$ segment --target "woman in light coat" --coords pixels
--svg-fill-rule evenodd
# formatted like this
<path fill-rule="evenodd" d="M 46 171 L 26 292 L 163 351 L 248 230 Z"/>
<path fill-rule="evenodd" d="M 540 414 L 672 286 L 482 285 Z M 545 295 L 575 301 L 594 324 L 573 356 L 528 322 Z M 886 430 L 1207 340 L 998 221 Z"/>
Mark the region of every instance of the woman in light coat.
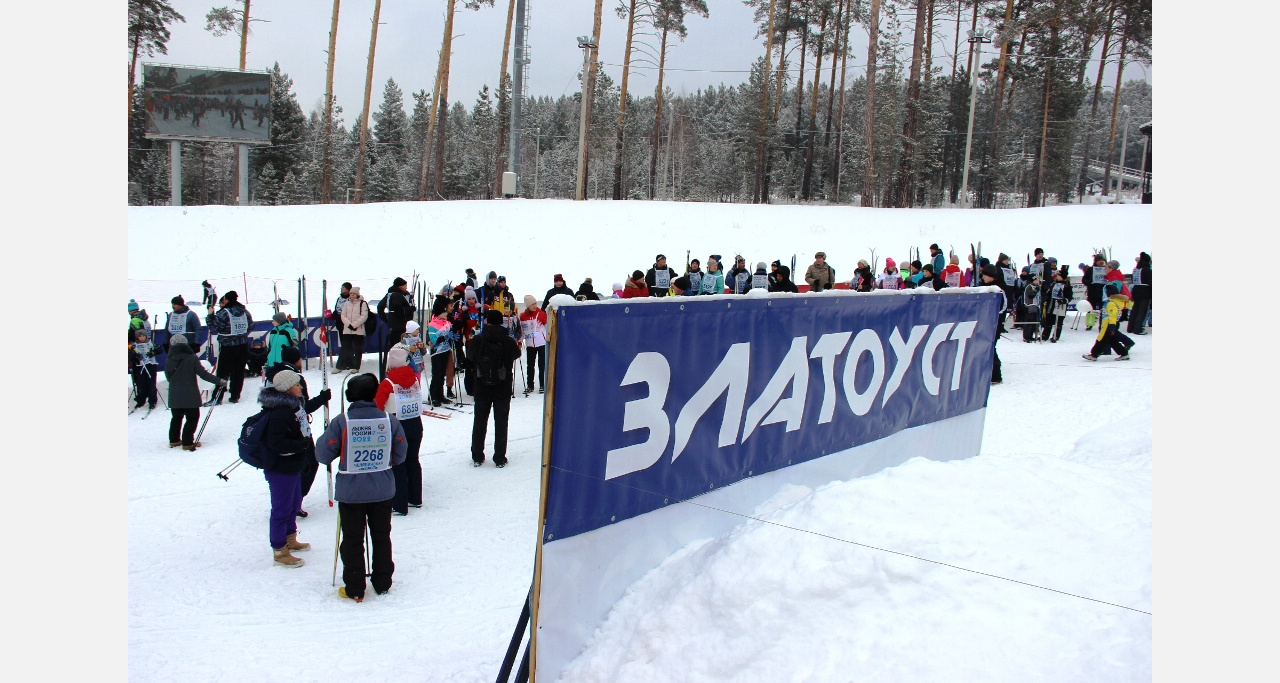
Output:
<path fill-rule="evenodd" d="M 365 324 L 369 316 L 368 302 L 362 297 L 359 287 L 352 287 L 340 315 L 342 326 L 340 332 L 341 339 L 340 352 L 337 364 L 338 370 L 358 370 L 361 364 L 365 339 Z"/>

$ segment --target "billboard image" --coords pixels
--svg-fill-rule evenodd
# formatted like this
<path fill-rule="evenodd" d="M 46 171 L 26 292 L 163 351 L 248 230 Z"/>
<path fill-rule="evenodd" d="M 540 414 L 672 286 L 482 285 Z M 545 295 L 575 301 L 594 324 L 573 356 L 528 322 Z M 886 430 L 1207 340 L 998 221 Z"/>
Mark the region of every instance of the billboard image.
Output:
<path fill-rule="evenodd" d="M 142 67 L 148 138 L 206 140 L 268 145 L 270 133 L 270 77 L 269 73 L 146 64 Z"/>

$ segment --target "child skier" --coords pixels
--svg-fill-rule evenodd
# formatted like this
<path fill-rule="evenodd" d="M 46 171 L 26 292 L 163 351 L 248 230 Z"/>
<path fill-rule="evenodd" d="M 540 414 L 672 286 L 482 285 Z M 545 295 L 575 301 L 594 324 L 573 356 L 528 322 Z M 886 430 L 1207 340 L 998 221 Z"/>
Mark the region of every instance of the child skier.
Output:
<path fill-rule="evenodd" d="M 1131 359 L 1129 350 L 1134 344 L 1133 340 L 1120 332 L 1118 326 L 1120 312 L 1130 300 L 1121 290 L 1121 283 L 1113 281 L 1105 285 L 1104 292 L 1108 297 L 1104 310 L 1100 316 L 1100 327 L 1099 334 L 1091 351 L 1082 356 L 1085 360 L 1094 361 L 1107 349 L 1114 350 L 1117 355 L 1117 361 L 1126 361 Z"/>
<path fill-rule="evenodd" d="M 1042 340 L 1048 340 L 1055 343 L 1059 340 L 1068 304 L 1072 299 L 1073 295 L 1070 283 L 1068 281 L 1069 270 L 1065 266 L 1060 270 L 1054 271 L 1052 285 L 1049 291 L 1049 300 L 1046 315 L 1046 321 L 1042 335 Z"/>
<path fill-rule="evenodd" d="M 1040 291 L 1038 286 L 1031 281 L 1029 273 L 1024 273 L 1023 277 L 1024 283 L 1015 311 L 1017 326 L 1022 328 L 1023 341 L 1029 343 L 1035 339 L 1040 320 Z"/>
<path fill-rule="evenodd" d="M 423 342 L 418 322 L 410 320 L 406 326 L 406 330 L 401 339 L 399 346 L 405 349 L 408 354 L 409 364 L 416 376 L 418 382 L 420 383 L 424 367 L 424 361 L 426 346 Z"/>
<path fill-rule="evenodd" d="M 891 258 L 886 258 L 886 263 L 884 271 L 878 276 L 876 284 L 877 289 L 885 289 L 894 290 L 903 289 L 903 280 L 894 260 Z"/>
<path fill-rule="evenodd" d="M 420 508 L 422 504 L 422 473 L 419 457 L 419 452 L 423 434 L 421 385 L 409 362 L 409 355 L 402 345 L 397 345 L 388 353 L 386 378 L 379 384 L 374 399 L 375 407 L 397 418 L 407 445 L 404 461 L 393 466 L 395 489 L 391 507 L 397 516 L 406 516 L 410 506 Z"/>
<path fill-rule="evenodd" d="M 158 365 L 155 358 L 157 351 L 149 340 L 147 332 L 139 328 L 135 333 L 135 340 L 129 347 L 129 359 L 130 371 L 136 391 L 135 405 L 130 412 L 142 407 L 144 403 L 148 403 L 148 410 L 154 409 L 158 398 L 156 374 L 158 370 Z"/>

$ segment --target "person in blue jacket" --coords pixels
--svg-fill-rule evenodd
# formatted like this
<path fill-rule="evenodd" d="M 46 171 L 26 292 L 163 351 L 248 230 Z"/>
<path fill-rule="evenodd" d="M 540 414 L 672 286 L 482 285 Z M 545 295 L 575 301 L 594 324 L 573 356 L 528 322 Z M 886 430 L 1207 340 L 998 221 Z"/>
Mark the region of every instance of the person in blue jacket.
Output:
<path fill-rule="evenodd" d="M 385 594 L 391 587 L 394 568 L 390 536 L 393 499 L 396 489 L 392 467 L 405 463 L 408 446 L 403 429 L 397 418 L 379 409 L 374 402 L 380 382 L 374 374 L 366 373 L 352 378 L 347 382 L 346 397 L 350 403 L 345 414 L 337 415 L 317 443 L 316 456 L 320 463 L 339 462 L 335 484 L 335 497 L 338 501 L 342 534 L 340 553 L 343 565 L 343 586 L 339 590 L 339 596 L 361 602 L 365 595 L 364 535 L 367 527 L 370 536 L 372 563 L 370 580 L 377 595 Z M 348 423 L 354 420 L 369 426 L 375 435 L 380 427 L 390 432 L 390 453 L 378 453 L 376 458 L 369 454 L 370 449 L 349 446 L 348 441 L 359 436 L 358 430 L 348 431 Z"/>

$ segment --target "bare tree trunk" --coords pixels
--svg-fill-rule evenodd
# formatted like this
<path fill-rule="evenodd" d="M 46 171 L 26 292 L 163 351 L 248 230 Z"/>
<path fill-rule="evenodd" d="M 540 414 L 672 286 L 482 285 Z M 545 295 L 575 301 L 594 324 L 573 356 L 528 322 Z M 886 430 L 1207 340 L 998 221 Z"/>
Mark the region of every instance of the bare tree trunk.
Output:
<path fill-rule="evenodd" d="M 336 36 L 338 24 L 340 0 L 334 0 L 332 14 L 327 56 L 325 99 L 325 109 L 323 117 L 323 132 L 324 138 L 320 204 L 327 204 L 331 202 L 333 113 L 333 78 L 336 50 Z"/>
<path fill-rule="evenodd" d="M 373 75 L 377 33 L 378 31 L 381 0 L 375 0 L 375 7 L 372 21 L 371 36 L 367 66 L 363 111 L 361 118 L 361 127 L 357 160 L 354 193 L 355 203 L 362 203 L 363 180 L 370 115 L 372 79 Z"/>
<path fill-rule="evenodd" d="M 763 194 L 765 167 L 765 140 L 767 133 L 767 123 L 769 116 L 770 81 L 772 68 L 772 56 L 775 0 L 770 0 L 766 45 L 766 59 L 765 72 L 762 80 L 763 90 L 758 131 L 757 160 L 753 192 L 753 203 L 760 203 L 766 200 Z"/>
<path fill-rule="evenodd" d="M 992 136 L 988 153 L 983 159 L 979 176 L 978 193 L 978 204 L 991 209 L 994 200 L 991 175 L 998 164 L 1000 123 L 1001 119 L 1000 114 L 1009 44 L 1007 40 L 1000 43 L 1000 52 L 997 71 L 992 118 Z M 1006 31 L 1012 19 L 1015 0 L 1007 0 L 1003 27 Z"/>
<path fill-rule="evenodd" d="M 867 159 L 864 171 L 863 188 L 861 198 L 861 207 L 874 207 L 875 180 L 874 127 L 874 103 L 879 23 L 880 0 L 871 0 L 871 13 L 868 28 L 869 35 L 866 74 L 865 114 L 864 118 Z"/>
<path fill-rule="evenodd" d="M 839 103 L 836 118 L 836 160 L 831 172 L 832 181 L 834 185 L 834 195 L 838 203 L 841 176 L 840 171 L 842 160 L 842 145 L 844 126 L 845 96 L 847 80 L 847 61 L 849 49 L 849 35 L 852 23 L 849 15 L 846 15 L 844 26 L 843 49 L 841 56 L 841 69 Z"/>
<path fill-rule="evenodd" d="M 648 189 L 648 199 L 654 199 L 656 191 L 656 169 L 659 145 L 661 138 L 661 125 L 663 98 L 663 86 L 665 63 L 665 55 L 668 33 L 664 16 L 663 21 L 664 25 L 661 37 L 658 81 L 655 93 L 655 100 L 656 104 L 654 129 L 652 139 Z"/>
<path fill-rule="evenodd" d="M 437 99 L 432 103 L 437 112 L 439 120 L 435 132 L 436 136 L 432 169 L 432 199 L 443 199 L 442 186 L 444 151 L 449 104 L 448 98 L 453 30 L 454 8 L 456 0 L 448 0 L 449 4 L 446 20 L 446 32 L 442 54 L 442 67 L 439 80 Z"/>
<path fill-rule="evenodd" d="M 138 59 L 139 47 L 139 39 L 135 36 L 130 62 L 128 95 L 129 99 L 129 103 L 127 120 L 131 123 L 131 118 L 133 106 L 136 72 L 136 67 Z"/>
<path fill-rule="evenodd" d="M 916 142 L 920 93 L 921 67 L 923 52 L 923 41 L 926 30 L 927 9 L 924 0 L 916 0 L 916 14 L 913 35 L 913 44 L 906 103 L 906 119 L 903 125 L 903 149 L 900 157 L 895 189 L 887 205 L 908 208 L 912 206 L 914 197 Z"/>
<path fill-rule="evenodd" d="M 783 66 L 785 62 L 786 46 L 789 31 L 783 33 L 782 40 L 779 52 L 779 68 L 776 78 L 776 85 L 774 89 L 777 94 L 772 122 L 775 126 L 780 119 L 780 110 L 783 97 L 783 85 L 784 71 Z M 784 16 L 789 22 L 790 16 L 791 0 L 786 0 L 786 5 L 784 11 Z"/>
<path fill-rule="evenodd" d="M 1109 145 L 1105 165 L 1102 196 L 1107 196 L 1109 192 L 1109 184 L 1111 176 L 1110 170 L 1115 151 L 1115 141 L 1118 115 L 1120 104 L 1122 80 L 1125 65 L 1124 61 L 1126 56 L 1127 47 L 1128 19 L 1122 28 L 1121 47 L 1117 64 L 1117 73 L 1113 96 L 1113 105 L 1111 117 Z M 1120 176 L 1123 178 L 1123 169 Z"/>
<path fill-rule="evenodd" d="M 624 147 L 625 125 L 629 70 L 631 58 L 635 20 L 636 0 L 629 0 L 627 34 L 624 55 L 623 71 L 621 79 L 619 112 L 616 129 L 613 200 L 619 200 L 623 199 L 622 184 L 624 157 Z"/>
<path fill-rule="evenodd" d="M 829 147 L 831 136 L 833 109 L 834 111 L 836 77 L 839 58 L 844 48 L 842 41 L 843 36 L 842 27 L 844 4 L 844 0 L 839 0 L 834 27 L 835 36 L 828 94 L 828 105 L 826 115 L 826 119 L 824 143 L 824 148 Z"/>
<path fill-rule="evenodd" d="M 960 24 L 962 12 L 962 0 L 957 0 L 957 9 L 955 26 L 954 31 L 954 40 L 952 66 L 951 81 L 954 83 L 958 68 L 958 57 L 960 34 Z"/>
<path fill-rule="evenodd" d="M 933 62 L 932 55 L 933 34 L 935 23 L 935 10 L 936 0 L 928 0 L 928 17 L 927 21 L 928 25 L 925 43 L 925 52 L 924 57 L 925 67 L 923 81 L 927 86 L 930 82 Z"/>
<path fill-rule="evenodd" d="M 497 146 L 495 154 L 495 180 L 490 197 L 502 197 L 502 181 L 504 168 L 506 128 L 509 123 L 506 113 L 507 107 L 507 83 L 509 79 L 507 73 L 511 34 L 516 0 L 509 0 L 509 4 L 501 63 L 498 92 L 498 107 L 496 124 L 497 132 Z"/>
<path fill-rule="evenodd" d="M 1116 9 L 1117 4 L 1113 3 L 1109 15 L 1103 39 L 1102 54 L 1099 65 L 1092 96 L 1091 111 L 1083 150 L 1081 167 L 1077 183 L 1077 194 L 1082 199 L 1087 179 L 1087 173 L 1094 129 L 1095 128 L 1103 76 L 1108 59 Z"/>
<path fill-rule="evenodd" d="M 1028 206 L 1044 206 L 1043 200 L 1046 171 L 1048 131 L 1053 78 L 1056 62 L 1051 60 L 1045 71 L 1041 138 L 1036 160 L 1037 171 L 1028 201 Z M 1058 47 L 1058 34 L 1059 18 L 1055 16 L 1051 23 L 1050 45 L 1049 54 L 1056 54 Z"/>
<path fill-rule="evenodd" d="M 587 89 L 583 97 L 589 97 L 588 104 L 585 110 L 586 119 L 585 128 L 588 133 L 588 143 L 589 139 L 595 92 L 599 67 L 599 44 L 602 38 L 601 33 L 602 14 L 603 0 L 596 0 L 594 16 L 593 31 L 596 47 L 590 48 L 591 56 L 589 70 L 589 77 L 587 81 Z M 589 175 L 590 145 L 586 143 L 583 153 L 582 175 L 584 180 L 584 196 L 585 194 L 585 183 Z"/>
<path fill-rule="evenodd" d="M 814 83 L 812 87 L 809 123 L 806 134 L 807 142 L 806 161 L 802 184 L 802 195 L 805 200 L 811 199 L 811 182 L 816 132 L 816 118 L 818 102 L 818 95 L 821 77 L 822 63 L 828 16 L 824 8 L 820 22 L 820 31 L 815 51 Z"/>
<path fill-rule="evenodd" d="M 434 88 L 432 92 L 432 101 L 428 119 L 428 127 L 423 145 L 423 154 L 420 185 L 420 198 L 424 200 L 434 199 L 431 190 L 434 175 L 431 163 L 440 102 L 440 90 L 446 78 L 449 61 L 448 49 L 451 41 L 455 4 L 457 0 L 446 0 L 446 20 L 443 33 Z"/>

